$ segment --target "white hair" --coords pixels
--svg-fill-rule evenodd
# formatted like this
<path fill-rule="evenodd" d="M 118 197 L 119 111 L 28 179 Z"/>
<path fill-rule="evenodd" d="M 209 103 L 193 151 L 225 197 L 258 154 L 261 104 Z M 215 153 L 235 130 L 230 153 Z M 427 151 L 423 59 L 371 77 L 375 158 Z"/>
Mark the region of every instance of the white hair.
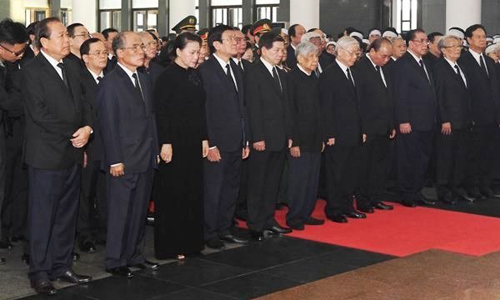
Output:
<path fill-rule="evenodd" d="M 296 47 L 295 54 L 297 58 L 299 55 L 306 56 L 311 53 L 317 53 L 318 51 L 316 46 L 310 42 L 309 41 L 306 41 L 302 42 Z"/>
<path fill-rule="evenodd" d="M 306 42 L 304 41 L 311 42 L 309 41 L 313 38 L 318 38 L 322 39 L 322 35 L 316 32 L 309 32 L 302 35 L 301 40 L 301 42 Z"/>
<path fill-rule="evenodd" d="M 338 40 L 337 43 L 336 51 L 338 52 L 339 48 L 340 49 L 348 50 L 346 49 L 348 48 L 355 45 L 359 47 L 359 42 L 355 38 L 348 36 L 344 36 Z"/>

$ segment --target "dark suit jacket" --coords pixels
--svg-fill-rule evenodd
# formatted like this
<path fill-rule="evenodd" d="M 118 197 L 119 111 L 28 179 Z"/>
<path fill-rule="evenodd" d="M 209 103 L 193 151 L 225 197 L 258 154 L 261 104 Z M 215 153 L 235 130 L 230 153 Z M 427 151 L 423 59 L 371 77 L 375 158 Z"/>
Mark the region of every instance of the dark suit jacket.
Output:
<path fill-rule="evenodd" d="M 271 74 L 259 58 L 246 72 L 246 92 L 245 94 L 248 112 L 251 136 L 251 142 L 265 141 L 266 145 L 266 150 L 275 151 L 281 151 L 285 146 L 287 138 L 288 114 L 288 86 L 286 74 L 282 70 L 278 68 L 278 75 L 281 80 L 283 92 L 277 87 Z"/>
<path fill-rule="evenodd" d="M 0 124 L 2 124 L 6 117 L 17 117 L 23 115 L 23 105 L 19 80 L 20 70 L 17 69 L 17 63 L 15 68 L 9 66 L 9 63 L 5 63 L 5 67 L 0 66 Z"/>
<path fill-rule="evenodd" d="M 287 48 L 287 55 L 286 64 L 288 67 L 292 69 L 296 66 L 297 62 L 295 51 L 292 47 L 291 43 Z"/>
<path fill-rule="evenodd" d="M 23 87 L 22 94 L 24 102 L 26 119 L 25 162 L 32 167 L 36 168 L 57 170 L 70 168 L 76 163 L 81 163 L 83 158 L 83 149 L 78 149 L 72 146 L 70 140 L 75 131 L 81 127 L 88 125 L 92 127 L 92 114 L 89 106 L 83 99 L 80 84 L 80 69 L 78 65 L 66 59 L 63 60 L 66 69 L 67 79 L 71 88 L 71 93 L 55 69 L 41 53 L 34 58 L 23 68 L 22 75 Z"/>
<path fill-rule="evenodd" d="M 319 62 L 324 70 L 334 62 L 336 58 L 335 56 L 329 53 L 326 50 L 322 52 L 322 53 L 319 57 Z"/>
<path fill-rule="evenodd" d="M 322 111 L 324 115 L 325 125 L 325 140 L 331 138 L 335 138 L 335 144 L 344 147 L 352 147 L 362 142 L 362 137 L 361 122 L 356 91 L 354 87 L 336 61 L 335 61 L 320 75 L 320 92 Z M 356 70 L 351 67 L 351 73 L 356 83 L 358 79 Z"/>
<path fill-rule="evenodd" d="M 500 116 L 498 88 L 498 81 L 496 71 L 493 60 L 487 56 L 484 56 L 487 68 L 490 76 L 488 77 L 481 68 L 470 52 L 464 52 L 459 59 L 459 63 L 463 70 L 469 80 L 469 88 L 472 99 L 471 98 L 472 120 L 477 125 L 485 125 L 497 123 L 500 124 Z"/>
<path fill-rule="evenodd" d="M 394 90 L 395 112 L 396 126 L 402 123 L 410 123 L 413 130 L 427 131 L 435 129 L 437 109 L 437 105 L 432 74 L 430 67 L 424 62 L 430 78 L 430 83 L 425 73 L 411 54 L 408 52 L 395 62 L 392 76 L 394 84 Z"/>
<path fill-rule="evenodd" d="M 324 136 L 323 131 L 324 127 L 322 121 L 323 117 L 321 112 L 319 92 L 319 80 L 314 73 L 309 76 L 303 72 L 296 66 L 288 73 L 289 83 L 289 101 L 290 121 L 291 127 L 289 131 L 290 137 L 293 141 L 293 146 L 299 146 L 301 151 L 310 152 L 321 152 Z"/>
<path fill-rule="evenodd" d="M 456 72 L 454 68 L 442 57 L 434 66 L 434 76 L 436 84 L 436 91 L 439 108 L 439 122 L 444 123 L 451 122 L 452 126 L 452 129 L 465 129 L 469 127 L 471 122 L 470 113 L 470 98 L 469 89 L 464 85 L 463 81 Z M 468 78 L 465 79 L 469 82 Z"/>
<path fill-rule="evenodd" d="M 357 62 L 354 68 L 357 72 L 357 76 L 356 88 L 358 96 L 362 123 L 363 133 L 370 135 L 372 134 L 383 135 L 390 133 L 395 127 L 394 122 L 394 105 L 391 92 L 392 86 L 391 78 L 386 67 L 381 67 L 387 86 L 385 86 L 380 75 L 374 67 L 370 60 L 365 55 Z"/>
<path fill-rule="evenodd" d="M 85 100 L 91 107 L 94 119 L 93 133 L 86 148 L 86 152 L 89 160 L 96 161 L 100 161 L 102 157 L 102 144 L 97 115 L 97 93 L 98 85 L 91 74 L 86 67 L 81 69 L 80 75 L 82 92 Z"/>
<path fill-rule="evenodd" d="M 156 167 L 156 157 L 159 152 L 155 120 L 151 98 L 152 87 L 149 78 L 138 71 L 139 79 L 144 97 L 144 102 L 127 73 L 118 65 L 99 83 L 97 94 L 97 111 L 103 146 L 102 166 L 105 171 L 109 170 L 110 165 L 121 163 L 125 164 L 125 173 L 142 173 L 147 171 L 151 166 Z"/>
<path fill-rule="evenodd" d="M 206 94 L 206 102 L 205 102 L 209 143 L 211 147 L 216 146 L 221 151 L 228 152 L 238 150 L 245 146 L 248 139 L 247 125 L 245 108 L 243 102 L 244 92 L 243 75 L 238 66 L 230 59 L 231 68 L 236 80 L 238 91 L 235 90 L 234 83 L 230 81 L 226 74 L 226 70 L 223 69 L 215 57 L 213 55 L 200 66 L 200 72 Z"/>
<path fill-rule="evenodd" d="M 158 77 L 160 76 L 164 69 L 161 65 L 153 61 L 151 61 L 148 69 L 147 70 L 144 66 L 137 69 L 139 71 L 145 74 L 150 77 L 153 87 Z"/>

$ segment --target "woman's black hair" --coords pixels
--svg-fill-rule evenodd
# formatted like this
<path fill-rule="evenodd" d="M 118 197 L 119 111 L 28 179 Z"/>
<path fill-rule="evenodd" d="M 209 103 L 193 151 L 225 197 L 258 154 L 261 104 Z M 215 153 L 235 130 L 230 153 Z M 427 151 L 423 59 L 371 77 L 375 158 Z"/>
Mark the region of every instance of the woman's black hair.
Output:
<path fill-rule="evenodd" d="M 182 50 L 186 47 L 189 42 L 198 42 L 201 48 L 202 42 L 201 38 L 197 35 L 193 33 L 189 32 L 184 32 L 180 34 L 179 34 L 173 42 L 169 53 L 169 59 L 173 62 L 177 56 L 176 51 L 177 49 Z"/>

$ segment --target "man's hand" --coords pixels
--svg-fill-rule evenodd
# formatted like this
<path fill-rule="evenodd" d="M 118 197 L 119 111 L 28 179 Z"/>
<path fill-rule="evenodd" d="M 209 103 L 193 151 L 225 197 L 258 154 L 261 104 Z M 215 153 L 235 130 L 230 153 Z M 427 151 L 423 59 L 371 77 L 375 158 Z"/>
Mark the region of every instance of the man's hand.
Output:
<path fill-rule="evenodd" d="M 113 177 L 119 177 L 124 175 L 124 165 L 125 164 L 121 163 L 115 166 L 111 166 L 110 168 L 110 172 Z"/>
<path fill-rule="evenodd" d="M 170 163 L 172 159 L 173 155 L 173 151 L 172 144 L 163 144 L 161 149 L 160 156 L 165 162 L 166 163 Z"/>
<path fill-rule="evenodd" d="M 450 135 L 452 131 L 451 124 L 450 122 L 445 122 L 447 123 L 442 123 L 442 128 L 441 133 L 444 135 Z"/>
<path fill-rule="evenodd" d="M 329 138 L 327 142 L 328 147 L 329 146 L 333 146 L 335 143 L 335 138 Z"/>
<path fill-rule="evenodd" d="M 394 139 L 394 138 L 396 135 L 396 131 L 394 128 L 391 132 L 390 136 L 389 137 L 390 139 Z"/>
<path fill-rule="evenodd" d="M 261 141 L 253 143 L 253 146 L 255 150 L 260 151 L 264 151 L 266 147 L 265 142 L 266 141 Z"/>
<path fill-rule="evenodd" d="M 242 158 L 243 160 L 248 158 L 250 151 L 250 147 L 248 146 L 242 149 Z"/>
<path fill-rule="evenodd" d="M 404 123 L 400 124 L 400 132 L 403 134 L 407 134 L 411 133 L 411 127 L 410 123 Z"/>
<path fill-rule="evenodd" d="M 202 158 L 206 158 L 208 156 L 209 150 L 209 145 L 208 140 L 203 140 L 202 143 Z"/>
<path fill-rule="evenodd" d="M 90 126 L 85 126 L 80 128 L 72 135 L 74 137 L 70 140 L 74 148 L 80 148 L 84 147 L 87 143 L 89 139 L 92 129 Z"/>
<path fill-rule="evenodd" d="M 220 162 L 221 158 L 220 152 L 217 147 L 213 147 L 215 148 L 209 149 L 207 159 L 211 162 Z"/>
<path fill-rule="evenodd" d="M 296 147 L 291 147 L 290 149 L 290 153 L 292 157 L 299 158 L 301 156 L 300 147 L 298 146 L 294 146 Z"/>

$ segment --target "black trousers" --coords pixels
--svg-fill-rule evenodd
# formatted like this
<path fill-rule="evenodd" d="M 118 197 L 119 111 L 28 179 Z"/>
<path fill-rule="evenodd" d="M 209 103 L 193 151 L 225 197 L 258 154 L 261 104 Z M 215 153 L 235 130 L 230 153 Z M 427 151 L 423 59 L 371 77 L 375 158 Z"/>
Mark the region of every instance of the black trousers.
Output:
<path fill-rule="evenodd" d="M 446 196 L 446 194 L 451 193 L 454 197 L 458 196 L 458 190 L 464 183 L 467 159 L 468 135 L 467 130 L 461 129 L 453 129 L 451 135 L 445 135 L 439 132 L 436 136 L 436 152 L 437 162 L 436 183 L 437 193 L 440 198 Z"/>
<path fill-rule="evenodd" d="M 500 130 L 496 124 L 490 124 L 492 125 L 475 126 L 469 131 L 469 135 L 467 161 L 467 168 L 466 187 L 468 190 L 476 188 L 480 190 L 491 188 L 492 174 L 494 158 L 498 153 L 494 152 L 494 143 L 495 135 L 497 135 Z"/>
<path fill-rule="evenodd" d="M 78 242 L 82 244 L 88 241 L 105 240 L 106 232 L 106 184 L 105 186 L 106 176 L 100 169 L 100 161 L 88 160 L 86 168 L 82 168 L 81 197 L 79 211 L 77 228 L 78 236 Z"/>
<path fill-rule="evenodd" d="M 340 215 L 349 213 L 353 211 L 353 202 L 352 198 L 359 186 L 359 169 L 361 145 L 357 145 L 350 147 L 334 145 L 325 147 L 325 165 L 327 185 L 327 204 L 325 208 L 325 213 L 327 217 L 331 218 L 336 215 Z"/>
<path fill-rule="evenodd" d="M 72 252 L 74 244 L 79 199 L 81 166 L 76 165 L 69 169 L 63 170 L 48 170 L 28 167 L 29 189 L 29 198 L 28 221 L 30 256 L 29 278 L 33 280 L 44 279 L 55 279 L 72 267 Z"/>
<path fill-rule="evenodd" d="M 398 183 L 401 201 L 412 202 L 417 200 L 421 191 L 424 186 L 426 173 L 433 145 L 433 141 L 434 131 L 422 131 L 414 130 L 408 134 L 403 134 L 399 132 L 396 138 L 397 167 Z"/>
<path fill-rule="evenodd" d="M 118 267 L 143 263 L 145 259 L 144 255 L 146 219 L 151 195 L 153 180 L 153 170 L 151 169 L 143 173 L 126 173 L 122 176 L 116 178 L 107 173 L 107 201 L 108 205 L 106 255 L 105 263 L 106 269 L 110 269 Z"/>
<path fill-rule="evenodd" d="M 247 224 L 250 229 L 258 232 L 277 225 L 278 224 L 274 218 L 274 214 L 285 157 L 285 150 L 275 151 L 264 150 L 259 152 L 252 148 L 248 163 L 248 217 Z"/>
<path fill-rule="evenodd" d="M 210 162 L 208 159 L 204 160 L 204 239 L 208 241 L 217 237 L 229 234 L 237 203 L 240 184 L 242 154 L 241 150 L 231 152 L 221 152 L 221 162 Z"/>
<path fill-rule="evenodd" d="M 361 147 L 360 182 L 359 187 L 359 198 L 357 194 L 357 202 L 358 206 L 362 205 L 367 206 L 373 205 L 382 201 L 384 191 L 386 186 L 387 172 L 389 162 L 390 146 L 391 141 L 388 134 L 382 135 L 377 135 L 373 134 L 367 136 L 367 140 Z"/>
<path fill-rule="evenodd" d="M 289 171 L 289 163 L 287 159 L 285 159 L 284 162 L 281 177 L 279 191 L 278 190 L 277 204 L 288 204 L 288 187 L 289 179 L 288 181 Z"/>
<path fill-rule="evenodd" d="M 241 219 L 246 220 L 248 216 L 247 204 L 248 186 L 248 159 L 244 159 L 246 160 L 242 160 L 240 168 L 241 169 L 240 184 L 237 203 L 235 211 L 235 217 Z"/>
<path fill-rule="evenodd" d="M 319 182 L 321 159 L 321 152 L 301 152 L 301 156 L 297 158 L 288 154 L 288 166 L 289 166 L 287 190 L 289 210 L 286 217 L 287 223 L 291 224 L 297 222 L 304 222 L 310 217 L 315 207 Z"/>
<path fill-rule="evenodd" d="M 4 207 L 5 190 L 6 184 L 6 165 L 7 157 L 5 141 L 5 132 L 2 124 L 0 122 L 0 210 L 1 208 L 0 215 L 0 224 L 4 224 L 5 221 L 3 220 L 4 216 L 4 210 L 7 210 Z M 2 230 L 0 238 L 8 238 L 8 236 L 2 236 L 9 233 Z"/>

